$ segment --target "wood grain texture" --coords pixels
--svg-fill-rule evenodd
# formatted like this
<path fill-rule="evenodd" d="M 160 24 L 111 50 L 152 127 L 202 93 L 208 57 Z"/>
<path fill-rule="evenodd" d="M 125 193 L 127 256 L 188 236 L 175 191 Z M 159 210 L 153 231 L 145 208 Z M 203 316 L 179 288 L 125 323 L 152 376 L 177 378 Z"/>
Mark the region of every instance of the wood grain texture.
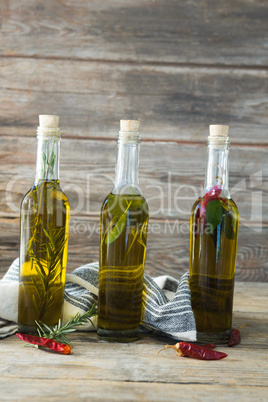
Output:
<path fill-rule="evenodd" d="M 189 267 L 189 221 L 159 220 L 150 218 L 145 269 L 145 273 L 151 276 L 166 275 L 170 275 L 179 279 L 183 273 L 187 271 Z M 237 259 L 236 281 L 268 282 L 268 247 L 267 243 L 268 229 L 267 225 L 260 232 L 258 227 L 248 227 L 240 225 Z M 94 217 L 78 216 L 71 219 L 67 270 L 70 272 L 74 269 L 84 264 L 92 262 L 98 261 L 99 249 L 99 220 L 97 216 Z M 19 243 L 19 219 L 14 219 L 10 222 L 4 219 L 2 228 L 3 232 L 0 242 L 0 249 L 1 253 L 0 264 L 0 277 L 5 273 L 14 259 L 18 257 Z"/>
<path fill-rule="evenodd" d="M 60 124 L 66 136 L 79 137 L 94 137 L 113 138 L 119 129 L 119 120 L 123 118 L 134 118 L 140 120 L 143 139 L 159 139 L 205 143 L 208 133 L 208 124 L 230 124 L 230 136 L 233 143 L 268 144 L 267 134 L 268 122 L 267 112 L 268 70 L 241 70 L 198 67 L 156 66 L 106 63 L 70 60 L 69 61 L 14 58 L 1 58 L 0 92 L 1 100 L 0 118 L 2 134 L 17 136 L 24 135 L 31 136 L 38 122 L 38 114 L 60 114 Z"/>
<path fill-rule="evenodd" d="M 65 0 L 57 2 L 51 0 L 44 2 L 40 0 L 4 0 L 1 12 L 1 31 L 3 42 L 1 49 L 1 55 L 21 55 L 31 57 L 96 59 L 105 60 L 128 60 L 136 62 L 225 64 L 238 65 L 268 65 L 267 46 L 268 41 L 266 28 L 268 20 L 268 6 L 266 0 L 238 0 L 218 2 L 211 0 L 204 0 L 200 2 L 169 0 L 138 0 L 134 2 L 130 0 L 99 1 L 95 0 L 86 2 L 82 0 L 75 1 Z"/>
<path fill-rule="evenodd" d="M 98 257 L 98 236 L 89 232 L 97 224 L 100 205 L 112 186 L 116 147 L 115 140 L 121 118 L 140 119 L 143 142 L 141 152 L 141 185 L 150 206 L 152 224 L 160 225 L 159 233 L 152 233 L 147 256 L 148 273 L 156 275 L 168 272 L 176 277 L 188 268 L 188 226 L 191 204 L 200 193 L 203 184 L 206 158 L 205 145 L 209 123 L 230 124 L 231 149 L 230 182 L 231 192 L 239 208 L 241 220 L 238 256 L 237 280 L 267 281 L 267 239 L 266 235 L 268 219 L 267 116 L 268 68 L 267 37 L 268 3 L 264 0 L 235 0 L 231 2 L 160 0 L 71 1 L 3 0 L 1 4 L 0 25 L 0 277 L 18 253 L 18 215 L 20 200 L 32 183 L 35 165 L 35 131 L 40 113 L 59 113 L 63 137 L 61 156 L 61 183 L 70 200 L 72 208 L 72 236 L 70 240 L 69 270 Z"/>
<path fill-rule="evenodd" d="M 150 226 L 146 267 L 147 273 L 154 276 L 168 273 L 177 278 L 188 269 L 189 251 L 189 221 L 192 204 L 202 191 L 205 172 L 206 149 L 194 144 L 143 142 L 141 149 L 141 185 L 150 208 Z M 82 264 L 98 260 L 98 235 L 99 213 L 102 202 L 113 186 L 116 145 L 115 141 L 88 140 L 75 140 L 66 138 L 62 141 L 61 154 L 61 184 L 69 199 L 72 209 L 68 268 L 69 272 Z M 240 227 L 237 266 L 237 280 L 268 281 L 268 264 L 267 232 L 268 214 L 266 204 L 261 208 L 262 202 L 268 191 L 266 159 L 267 153 L 265 148 L 257 148 L 233 146 L 231 153 L 231 168 L 230 183 L 231 191 L 240 211 Z M 19 208 L 22 197 L 32 184 L 34 175 L 36 142 L 35 135 L 31 137 L 1 137 L 0 164 L 2 171 L 0 183 L 1 250 L 0 263 L 0 274 L 4 274 L 10 264 L 18 254 L 19 230 Z"/>
<path fill-rule="evenodd" d="M 242 343 L 232 348 L 224 346 L 217 348 L 229 354 L 226 359 L 210 362 L 178 357 L 173 350 L 163 351 L 159 356 L 156 352 L 167 343 L 176 343 L 172 339 L 144 335 L 136 342 L 128 344 L 106 343 L 98 341 L 95 333 L 76 333 L 71 335 L 74 355 L 65 356 L 23 347 L 23 343 L 15 336 L 0 341 L 0 383 L 3 400 L 46 400 L 50 398 L 54 400 L 93 400 L 170 401 L 181 400 L 202 400 L 215 401 L 216 392 L 218 401 L 233 399 L 248 401 L 266 400 L 268 374 L 267 353 L 267 284 L 238 283 L 235 290 L 233 327 L 247 323 L 251 325 L 242 329 Z M 245 294 L 248 300 L 245 304 Z"/>
<path fill-rule="evenodd" d="M 3 401 L 10 400 L 17 396 L 22 400 L 27 400 L 44 401 L 48 399 L 55 401 L 62 401 L 63 399 L 67 401 L 127 401 L 144 401 L 149 402 L 164 401 L 164 402 L 177 400 L 179 394 L 181 401 L 192 401 L 193 396 L 197 400 L 205 399 L 209 402 L 215 402 L 215 394 L 217 394 L 217 401 L 223 401 L 230 400 L 235 397 L 251 402 L 256 401 L 265 400 L 267 391 L 266 387 L 258 386 L 253 386 L 246 384 L 242 387 L 235 386 L 234 383 L 227 386 L 210 383 L 208 378 L 204 384 L 198 383 L 184 384 L 180 383 L 176 384 L 168 384 L 144 382 L 124 382 L 100 380 L 90 380 L 90 370 L 87 379 L 76 379 L 74 384 L 66 379 L 47 379 L 44 386 L 44 379 L 25 379 L 16 381 L 21 392 L 13 388 L 10 392 L 10 388 L 4 379 L 0 379 L 0 384 L 1 388 L 5 394 Z M 39 396 L 40 390 L 42 391 L 42 396 Z M 70 373 L 71 369 L 66 372 Z"/>
<path fill-rule="evenodd" d="M 154 218 L 189 219 L 192 206 L 195 201 L 202 193 L 205 176 L 207 152 L 205 144 L 183 144 L 164 142 L 142 142 L 140 160 L 140 185 L 149 204 L 150 216 Z M 69 199 L 72 209 L 73 216 L 80 215 L 98 215 L 103 200 L 113 187 L 116 158 L 116 138 L 112 141 L 67 139 L 63 136 L 61 147 L 60 176 L 62 187 Z M 234 145 L 231 149 L 230 158 L 230 191 L 239 208 L 241 221 L 249 225 L 268 223 L 268 209 L 265 202 L 268 192 L 268 182 L 267 149 L 263 147 L 238 146 Z M 20 203 L 23 196 L 30 187 L 34 179 L 36 150 L 36 140 L 34 132 L 31 138 L 25 137 L 0 137 L 0 166 L 2 173 L 0 180 L 0 216 L 18 216 Z"/>

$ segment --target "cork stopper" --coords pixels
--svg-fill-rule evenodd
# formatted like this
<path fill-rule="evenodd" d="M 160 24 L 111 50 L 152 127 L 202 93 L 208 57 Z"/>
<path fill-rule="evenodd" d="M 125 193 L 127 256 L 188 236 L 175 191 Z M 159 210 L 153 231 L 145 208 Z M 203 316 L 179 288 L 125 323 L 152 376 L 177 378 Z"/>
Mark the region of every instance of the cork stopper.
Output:
<path fill-rule="evenodd" d="M 118 141 L 121 143 L 128 144 L 135 144 L 140 142 L 140 138 L 139 129 L 140 122 L 136 120 L 120 120 L 120 129 L 118 137 Z"/>
<path fill-rule="evenodd" d="M 229 148 L 230 141 L 228 136 L 229 126 L 225 125 L 210 125 L 209 128 L 209 132 L 210 134 L 208 138 L 208 143 L 209 147 L 218 148 L 216 147 L 223 146 Z"/>
<path fill-rule="evenodd" d="M 39 115 L 39 126 L 37 129 L 37 137 L 44 139 L 50 139 L 55 138 L 59 139 L 61 134 L 60 129 L 58 126 L 59 124 L 59 116 L 53 115 Z"/>
<path fill-rule="evenodd" d="M 39 115 L 39 127 L 46 128 L 58 128 L 59 122 L 59 116 L 53 115 Z"/>
<path fill-rule="evenodd" d="M 210 125 L 209 127 L 210 137 L 228 137 L 229 126 L 225 125 Z"/>
<path fill-rule="evenodd" d="M 120 131 L 123 132 L 138 132 L 139 130 L 139 128 L 140 122 L 136 120 L 120 120 Z"/>

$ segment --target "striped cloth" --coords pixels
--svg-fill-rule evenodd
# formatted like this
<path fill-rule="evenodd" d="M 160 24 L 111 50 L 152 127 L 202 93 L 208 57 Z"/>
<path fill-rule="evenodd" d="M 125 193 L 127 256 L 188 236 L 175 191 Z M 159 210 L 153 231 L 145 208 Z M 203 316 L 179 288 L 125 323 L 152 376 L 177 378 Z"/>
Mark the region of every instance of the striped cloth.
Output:
<path fill-rule="evenodd" d="M 179 340 L 192 341 L 196 341 L 196 329 L 194 315 L 191 307 L 190 292 L 188 281 L 189 274 L 185 273 L 179 281 L 169 276 L 162 276 L 154 278 L 145 275 L 144 280 L 144 291 L 143 293 L 144 311 L 141 328 L 141 331 L 152 332 L 158 335 L 165 335 Z M 66 281 L 64 301 L 63 322 L 67 321 L 71 317 L 78 313 L 83 313 L 87 311 L 92 307 L 93 303 L 98 301 L 98 263 L 90 263 L 82 266 L 76 269 L 70 274 L 66 274 Z M 17 331 L 18 302 L 19 260 L 16 259 L 0 282 L 0 339 L 13 334 Z M 90 323 L 78 329 L 89 331 L 96 330 L 97 320 L 96 315 L 93 319 L 94 328 Z"/>

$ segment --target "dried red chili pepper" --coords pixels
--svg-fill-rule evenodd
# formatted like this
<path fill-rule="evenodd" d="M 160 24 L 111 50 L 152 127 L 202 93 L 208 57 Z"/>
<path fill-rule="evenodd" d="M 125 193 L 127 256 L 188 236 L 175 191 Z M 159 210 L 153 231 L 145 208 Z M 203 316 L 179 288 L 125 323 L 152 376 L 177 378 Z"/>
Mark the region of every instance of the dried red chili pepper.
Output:
<path fill-rule="evenodd" d="M 219 185 L 215 185 L 205 194 L 201 203 L 200 215 L 202 216 L 204 215 L 206 211 L 206 207 L 208 203 L 209 202 L 213 200 L 217 199 L 222 191 L 222 189 Z"/>
<path fill-rule="evenodd" d="M 236 345 L 240 343 L 241 342 L 240 329 L 246 326 L 250 326 L 249 324 L 245 324 L 245 325 L 239 327 L 238 329 L 232 328 L 229 341 L 227 345 L 227 346 L 231 347 Z"/>
<path fill-rule="evenodd" d="M 58 342 L 52 339 L 39 337 L 40 336 L 31 335 L 27 334 L 17 333 L 16 335 L 22 340 L 29 343 L 36 345 L 45 347 L 53 351 L 64 354 L 71 354 L 72 350 L 71 346 Z"/>
<path fill-rule="evenodd" d="M 219 352 L 207 347 L 201 346 L 195 344 L 184 342 L 180 342 L 174 345 L 166 345 L 165 348 L 161 349 L 158 353 L 165 349 L 171 348 L 175 350 L 178 354 L 180 356 L 185 356 L 202 360 L 218 360 L 224 358 L 228 356 L 226 353 Z"/>
<path fill-rule="evenodd" d="M 216 348 L 217 345 L 213 344 L 206 344 L 202 346 L 208 348 L 210 349 L 212 349 Z"/>

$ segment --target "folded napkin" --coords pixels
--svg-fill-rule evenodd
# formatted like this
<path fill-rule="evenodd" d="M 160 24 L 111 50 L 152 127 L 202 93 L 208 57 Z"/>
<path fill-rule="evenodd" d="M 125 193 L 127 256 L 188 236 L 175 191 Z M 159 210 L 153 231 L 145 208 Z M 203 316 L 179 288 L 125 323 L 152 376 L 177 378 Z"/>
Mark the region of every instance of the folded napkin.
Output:
<path fill-rule="evenodd" d="M 143 291 L 144 312 L 142 320 L 141 330 L 155 333 L 159 335 L 167 335 L 177 340 L 196 341 L 196 327 L 193 312 L 191 307 L 190 292 L 188 281 L 189 274 L 185 273 L 179 281 L 169 276 L 162 276 L 154 278 L 145 275 L 144 280 L 144 293 Z M 64 299 L 63 322 L 65 322 L 72 316 L 78 313 L 83 313 L 87 311 L 92 307 L 93 303 L 98 301 L 98 263 L 90 263 L 82 266 L 76 269 L 70 274 L 66 274 L 66 282 Z M 16 259 L 12 264 L 0 283 L 0 339 L 13 334 L 17 332 L 18 307 L 19 263 L 19 259 Z M 97 322 L 96 315 L 93 320 L 94 328 L 90 323 L 78 329 L 89 331 L 96 330 Z"/>

